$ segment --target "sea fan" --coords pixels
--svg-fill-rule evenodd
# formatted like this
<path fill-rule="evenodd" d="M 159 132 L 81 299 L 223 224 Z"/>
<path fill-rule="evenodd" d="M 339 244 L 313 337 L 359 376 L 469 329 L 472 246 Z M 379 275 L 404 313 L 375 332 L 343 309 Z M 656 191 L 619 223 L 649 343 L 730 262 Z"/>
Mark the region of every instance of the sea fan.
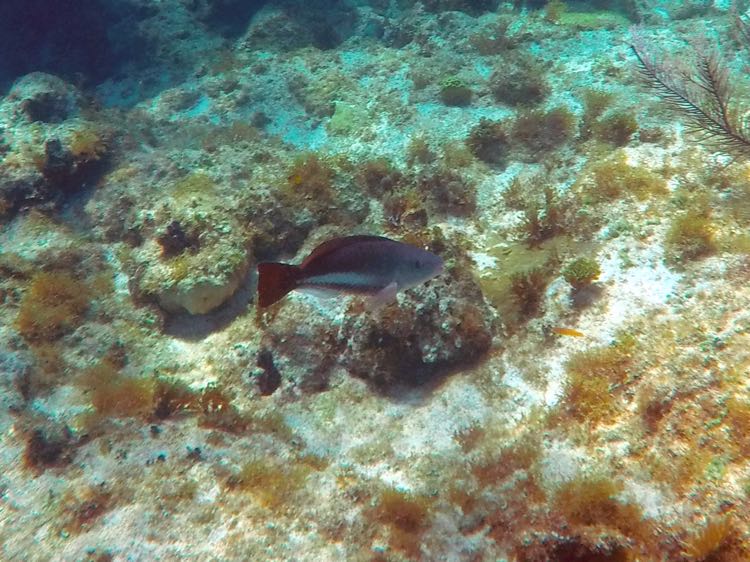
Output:
<path fill-rule="evenodd" d="M 641 73 L 647 84 L 666 102 L 674 109 L 686 117 L 690 131 L 700 139 L 733 156 L 750 157 L 750 126 L 748 110 L 734 99 L 729 72 L 719 51 L 696 43 L 692 66 L 679 65 L 668 58 L 657 59 L 637 28 L 632 31 L 631 48 L 637 59 Z"/>

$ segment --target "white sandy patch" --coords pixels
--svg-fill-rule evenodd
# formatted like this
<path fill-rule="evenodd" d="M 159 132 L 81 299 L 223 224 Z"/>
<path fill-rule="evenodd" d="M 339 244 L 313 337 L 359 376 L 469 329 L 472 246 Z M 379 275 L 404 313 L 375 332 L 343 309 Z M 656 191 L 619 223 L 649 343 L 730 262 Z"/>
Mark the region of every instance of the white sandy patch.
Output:
<path fill-rule="evenodd" d="M 448 382 L 442 390 L 422 406 L 410 409 L 405 413 L 401 434 L 394 441 L 394 448 L 399 455 L 405 456 L 447 452 L 456 448 L 454 437 L 456 433 L 482 420 L 486 416 L 487 406 L 485 399 L 475 386 L 457 380 Z"/>

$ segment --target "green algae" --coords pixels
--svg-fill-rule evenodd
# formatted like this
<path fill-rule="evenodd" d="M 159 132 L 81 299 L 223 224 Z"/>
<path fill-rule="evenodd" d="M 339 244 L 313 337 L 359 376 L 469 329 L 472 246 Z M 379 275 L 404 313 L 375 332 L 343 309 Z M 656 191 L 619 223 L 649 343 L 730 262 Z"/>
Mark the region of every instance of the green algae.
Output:
<path fill-rule="evenodd" d="M 562 11 L 557 17 L 557 23 L 560 25 L 577 29 L 610 29 L 620 27 L 628 27 L 633 24 L 627 17 L 620 13 L 611 11 L 603 11 L 581 12 Z"/>
<path fill-rule="evenodd" d="M 448 106 L 466 106 L 470 104 L 473 94 L 472 90 L 466 82 L 460 78 L 455 76 L 444 78 L 440 85 L 440 98 L 443 103 Z"/>
<path fill-rule="evenodd" d="M 363 128 L 363 124 L 367 123 L 369 119 L 368 111 L 361 106 L 341 101 L 336 101 L 334 112 L 327 125 L 327 130 L 332 133 L 342 135 L 350 135 Z"/>
<path fill-rule="evenodd" d="M 200 171 L 196 171 L 189 174 L 175 183 L 172 187 L 171 191 L 173 196 L 179 200 L 186 200 L 195 197 L 202 198 L 214 195 L 217 186 L 214 180 L 206 173 Z"/>
<path fill-rule="evenodd" d="M 723 480 L 727 472 L 728 466 L 728 459 L 723 456 L 716 456 L 711 459 L 705 471 L 705 478 L 710 481 L 719 482 Z"/>
<path fill-rule="evenodd" d="M 710 217 L 700 210 L 693 209 L 675 218 L 672 222 L 666 235 L 665 246 L 669 257 L 672 261 L 679 262 L 688 261 L 704 257 L 713 254 L 717 249 L 714 232 L 715 227 Z"/>
<path fill-rule="evenodd" d="M 530 277 L 538 278 L 536 285 L 541 291 L 552 278 L 559 266 L 559 256 L 579 251 L 587 245 L 576 242 L 568 236 L 556 236 L 532 248 L 523 242 L 505 246 L 499 239 L 495 244 L 490 244 L 486 253 L 497 261 L 496 268 L 482 270 L 479 277 L 479 283 L 485 296 L 511 326 L 524 320 L 527 315 L 535 313 L 534 307 L 530 307 L 534 295 L 523 293 L 524 278 L 533 281 Z M 533 290 L 534 286 L 527 283 L 529 290 Z M 540 299 L 542 295 L 537 293 L 536 298 Z"/>
<path fill-rule="evenodd" d="M 581 257 L 568 264 L 562 271 L 563 277 L 572 287 L 577 289 L 589 285 L 598 278 L 601 272 L 599 265 L 595 260 L 585 257 Z"/>
<path fill-rule="evenodd" d="M 639 200 L 645 200 L 650 197 L 662 196 L 668 193 L 666 181 L 662 175 L 645 167 L 629 163 L 627 155 L 623 150 L 619 150 L 605 158 L 588 163 L 578 180 L 576 186 L 582 197 L 584 203 L 600 203 L 616 200 L 628 196 L 632 196 Z"/>

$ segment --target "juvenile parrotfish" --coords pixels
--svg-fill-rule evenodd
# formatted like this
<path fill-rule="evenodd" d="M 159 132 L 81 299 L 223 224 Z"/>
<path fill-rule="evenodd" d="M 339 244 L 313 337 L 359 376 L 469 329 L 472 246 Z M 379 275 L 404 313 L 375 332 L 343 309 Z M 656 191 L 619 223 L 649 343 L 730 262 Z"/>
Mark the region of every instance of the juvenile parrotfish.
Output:
<path fill-rule="evenodd" d="M 331 239 L 319 245 L 298 265 L 269 262 L 258 263 L 258 306 L 263 307 L 270 306 L 295 289 L 326 295 L 337 294 L 351 294 L 370 295 L 370 307 L 376 307 L 394 300 L 398 291 L 413 287 L 432 279 L 443 271 L 443 260 L 435 254 L 415 246 L 378 236 L 359 235 Z"/>

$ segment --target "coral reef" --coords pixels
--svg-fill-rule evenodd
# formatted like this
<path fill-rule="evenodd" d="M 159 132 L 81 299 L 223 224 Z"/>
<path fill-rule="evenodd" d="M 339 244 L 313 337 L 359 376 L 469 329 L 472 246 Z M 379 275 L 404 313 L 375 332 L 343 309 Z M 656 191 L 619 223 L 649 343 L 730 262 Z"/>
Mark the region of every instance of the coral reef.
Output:
<path fill-rule="evenodd" d="M 0 559 L 5 560 L 342 560 L 558 561 L 747 560 L 750 549 L 750 397 L 747 384 L 750 336 L 750 180 L 743 98 L 750 32 L 743 2 L 610 1 L 488 1 L 106 0 L 45 2 L 8 0 L 0 8 L 0 172 Z M 258 308 L 256 264 L 266 260 L 297 264 L 331 237 L 380 234 L 440 255 L 444 270 L 429 282 L 398 290 L 395 301 L 382 305 L 358 295 L 312 295 L 297 289 L 273 306 Z"/>

